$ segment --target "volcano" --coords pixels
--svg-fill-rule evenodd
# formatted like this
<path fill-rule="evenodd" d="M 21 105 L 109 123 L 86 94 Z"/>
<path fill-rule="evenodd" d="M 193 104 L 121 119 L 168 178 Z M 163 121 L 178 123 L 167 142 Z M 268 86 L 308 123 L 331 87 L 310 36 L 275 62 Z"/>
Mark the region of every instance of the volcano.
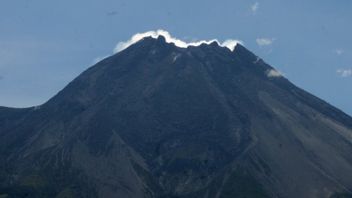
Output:
<path fill-rule="evenodd" d="M 272 67 L 238 43 L 233 50 L 221 46 L 216 42 L 181 48 L 159 36 L 158 38 L 146 37 L 120 52 L 101 61 L 81 74 L 56 95 L 43 105 L 24 109 L 0 107 L 0 197 L 47 197 L 66 198 L 70 197 L 179 198 L 275 197 L 279 198 L 351 197 L 352 185 L 352 118 L 324 101 L 295 86 Z"/>

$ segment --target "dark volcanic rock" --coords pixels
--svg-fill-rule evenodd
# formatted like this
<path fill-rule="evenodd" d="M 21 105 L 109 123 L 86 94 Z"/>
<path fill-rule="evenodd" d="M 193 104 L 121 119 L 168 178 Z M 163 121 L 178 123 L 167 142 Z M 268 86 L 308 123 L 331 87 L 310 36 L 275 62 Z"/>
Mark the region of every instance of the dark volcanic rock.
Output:
<path fill-rule="evenodd" d="M 84 72 L 48 102 L 38 107 L 23 109 L 0 108 L 0 197 L 123 197 L 127 198 L 154 197 L 295 197 L 347 197 L 352 189 L 352 118 L 323 101 L 296 87 L 283 77 L 271 77 L 267 75 L 273 68 L 239 44 L 233 52 L 216 44 L 204 45 L 197 47 L 179 48 L 160 37 L 158 39 L 146 38 L 123 51 L 104 60 Z"/>

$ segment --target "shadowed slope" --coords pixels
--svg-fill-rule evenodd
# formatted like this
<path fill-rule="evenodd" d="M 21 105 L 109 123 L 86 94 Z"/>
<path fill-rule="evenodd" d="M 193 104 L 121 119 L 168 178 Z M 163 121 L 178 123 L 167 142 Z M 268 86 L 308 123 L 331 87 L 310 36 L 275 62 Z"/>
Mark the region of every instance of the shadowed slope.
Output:
<path fill-rule="evenodd" d="M 16 197 L 210 197 L 329 197 L 337 193 L 349 193 L 352 189 L 352 139 L 352 118 L 323 101 L 296 87 L 283 77 L 268 77 L 268 73 L 272 68 L 242 46 L 238 44 L 233 52 L 214 43 L 197 47 L 179 48 L 166 42 L 162 36 L 157 39 L 145 38 L 123 51 L 104 60 L 84 72 L 48 102 L 37 108 L 20 110 L 0 109 L 0 154 L 1 158 L 0 193 Z"/>

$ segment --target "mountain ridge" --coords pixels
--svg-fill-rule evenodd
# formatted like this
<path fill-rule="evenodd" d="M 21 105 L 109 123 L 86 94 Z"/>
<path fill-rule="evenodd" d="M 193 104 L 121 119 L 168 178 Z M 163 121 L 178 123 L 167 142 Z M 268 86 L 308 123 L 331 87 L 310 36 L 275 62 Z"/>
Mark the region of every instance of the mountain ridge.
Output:
<path fill-rule="evenodd" d="M 120 52 L 103 60 L 86 70 L 46 103 L 36 108 L 18 109 L 0 108 L 0 189 L 0 193 L 12 197 L 129 197 L 326 197 L 337 196 L 341 193 L 350 193 L 352 189 L 352 157 L 349 153 L 352 149 L 352 118 L 325 102 L 297 87 L 282 76 L 272 78 L 267 74 L 273 68 L 244 47 L 238 43 L 233 51 L 216 43 L 180 48 L 171 43 L 166 43 L 163 37 L 156 39 L 147 37 Z"/>

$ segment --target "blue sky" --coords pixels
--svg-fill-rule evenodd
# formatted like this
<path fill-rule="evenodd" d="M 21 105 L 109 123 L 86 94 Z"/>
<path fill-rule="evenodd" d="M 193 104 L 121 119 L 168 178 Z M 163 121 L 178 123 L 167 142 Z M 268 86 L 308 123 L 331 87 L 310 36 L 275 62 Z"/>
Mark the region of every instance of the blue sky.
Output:
<path fill-rule="evenodd" d="M 176 1 L 154 0 L 79 0 L 71 1 L 23 0 L 19 1 L 4 0 L 0 1 L 0 106 L 24 107 L 42 104 L 64 87 L 69 82 L 94 63 L 94 59 L 110 54 L 118 42 L 127 40 L 136 33 L 159 29 L 166 29 L 175 37 L 188 41 L 217 38 L 222 41 L 226 39 L 238 39 L 243 41 L 245 46 L 283 73 L 292 82 L 352 115 L 352 12 L 352 1 L 348 0 L 297 0 L 293 1 L 283 0 L 260 0 L 256 1 L 242 0 L 180 0 Z"/>

